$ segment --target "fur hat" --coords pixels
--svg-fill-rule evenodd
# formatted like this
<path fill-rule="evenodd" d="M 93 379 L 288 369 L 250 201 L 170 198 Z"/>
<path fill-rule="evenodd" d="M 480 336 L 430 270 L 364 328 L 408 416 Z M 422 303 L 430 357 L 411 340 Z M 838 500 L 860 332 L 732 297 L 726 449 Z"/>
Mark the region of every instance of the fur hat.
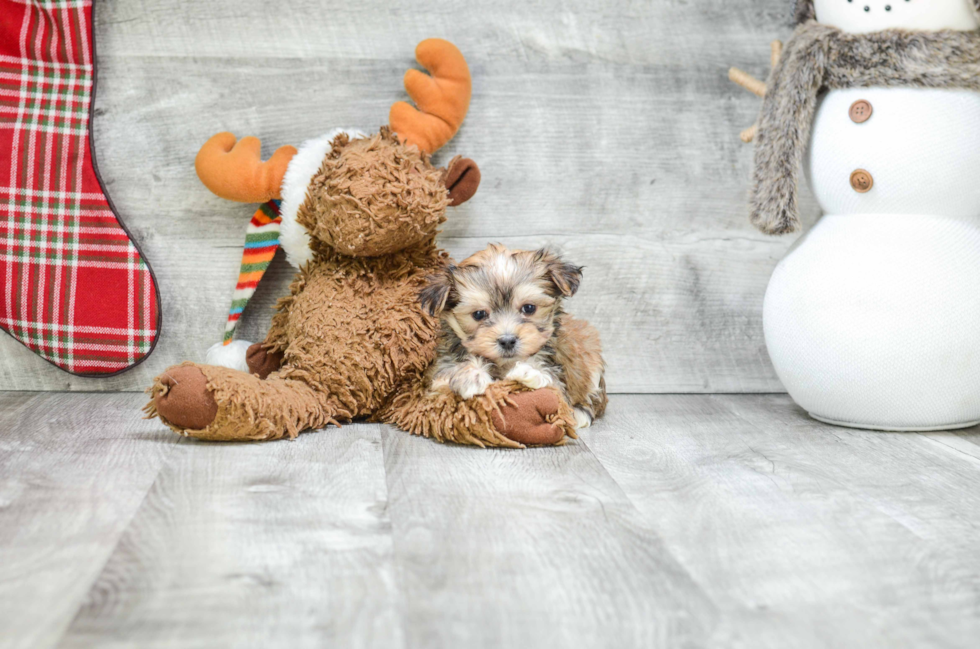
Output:
<path fill-rule="evenodd" d="M 815 12 L 813 0 L 795 0 L 794 15 L 794 23 L 798 25 L 810 20 L 815 19 Z M 979 20 L 980 18 L 980 0 L 971 0 Z"/>

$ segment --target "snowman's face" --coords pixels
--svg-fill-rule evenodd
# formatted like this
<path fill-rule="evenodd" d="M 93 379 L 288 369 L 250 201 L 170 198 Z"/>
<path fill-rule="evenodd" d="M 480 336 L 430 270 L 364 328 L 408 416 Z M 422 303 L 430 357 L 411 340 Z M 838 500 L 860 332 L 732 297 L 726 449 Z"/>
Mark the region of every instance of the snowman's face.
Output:
<path fill-rule="evenodd" d="M 980 27 L 973 9 L 972 0 L 814 0 L 814 7 L 817 21 L 853 33 L 867 33 L 890 29 L 904 29 L 918 31 L 932 31 L 946 29 L 968 31 Z"/>

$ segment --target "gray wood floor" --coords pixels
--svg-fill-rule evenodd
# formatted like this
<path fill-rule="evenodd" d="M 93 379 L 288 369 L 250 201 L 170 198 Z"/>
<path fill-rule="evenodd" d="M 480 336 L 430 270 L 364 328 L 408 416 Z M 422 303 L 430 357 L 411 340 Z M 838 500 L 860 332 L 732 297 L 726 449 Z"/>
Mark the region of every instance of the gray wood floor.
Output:
<path fill-rule="evenodd" d="M 145 647 L 248 646 L 275 647 L 976 647 L 980 624 L 980 432 L 885 435 L 814 424 L 784 396 L 615 396 L 606 419 L 567 447 L 510 452 L 437 445 L 382 426 L 355 425 L 268 444 L 208 444 L 180 438 L 139 416 L 140 394 L 0 394 L 0 647 Z"/>

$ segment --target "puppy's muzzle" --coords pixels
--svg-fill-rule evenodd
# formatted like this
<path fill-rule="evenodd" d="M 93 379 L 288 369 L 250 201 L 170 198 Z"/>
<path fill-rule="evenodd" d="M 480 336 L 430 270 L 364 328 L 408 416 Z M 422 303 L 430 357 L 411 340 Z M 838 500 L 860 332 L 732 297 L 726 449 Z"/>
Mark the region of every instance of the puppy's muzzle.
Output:
<path fill-rule="evenodd" d="M 517 335 L 509 334 L 501 335 L 497 340 L 497 344 L 503 353 L 507 354 L 511 354 L 515 351 L 518 341 Z"/>

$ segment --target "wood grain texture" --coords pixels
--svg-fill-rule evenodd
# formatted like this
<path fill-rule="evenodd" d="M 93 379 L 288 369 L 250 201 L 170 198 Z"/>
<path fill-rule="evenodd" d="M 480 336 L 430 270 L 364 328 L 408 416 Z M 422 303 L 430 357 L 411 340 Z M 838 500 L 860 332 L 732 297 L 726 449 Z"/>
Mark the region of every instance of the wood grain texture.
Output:
<path fill-rule="evenodd" d="M 0 393 L 0 645 L 3 649 L 49 647 L 57 643 L 154 481 L 156 475 L 180 438 L 161 430 L 158 423 L 140 419 L 137 394 L 92 395 Z"/>
<path fill-rule="evenodd" d="M 134 415 L 139 394 L 0 395 L 0 648 L 261 646 L 266 647 L 763 647 L 972 647 L 980 633 L 980 467 L 978 430 L 933 434 L 870 433 L 814 423 L 785 396 L 613 395 L 605 418 L 565 447 L 498 452 L 443 445 L 375 425 L 354 425 L 265 444 L 212 444 L 186 440 Z"/>
<path fill-rule="evenodd" d="M 182 444 L 159 476 L 58 646 L 67 647 L 174 647 L 207 646 L 390 648 L 402 647 L 402 621 L 399 615 L 379 426 L 359 425 L 307 435 L 294 442 L 262 444 L 211 444 L 192 441 Z"/>
<path fill-rule="evenodd" d="M 748 225 L 746 200 L 751 152 L 737 137 L 756 117 L 760 101 L 726 80 L 731 64 L 762 77 L 768 70 L 768 42 L 788 34 L 787 0 L 704 0 L 688 2 L 617 0 L 509 0 L 480 4 L 451 1 L 421 6 L 408 0 L 355 2 L 228 0 L 195 3 L 99 0 L 96 25 L 100 71 L 94 131 L 100 168 L 114 201 L 154 267 L 162 289 L 165 328 L 158 349 L 144 365 L 119 377 L 100 380 L 77 379 L 52 368 L 8 337 L 0 335 L 0 390 L 140 390 L 167 365 L 186 359 L 200 360 L 207 347 L 221 336 L 251 208 L 211 197 L 194 175 L 192 161 L 199 145 L 220 129 L 263 137 L 266 156 L 282 143 L 297 143 L 339 125 L 375 129 L 386 120 L 389 104 L 402 97 L 401 76 L 411 66 L 414 44 L 430 35 L 451 38 L 466 53 L 474 75 L 474 94 L 470 113 L 460 133 L 436 161 L 461 153 L 479 161 L 484 183 L 475 200 L 452 213 L 441 242 L 458 258 L 496 241 L 527 247 L 556 243 L 587 270 L 581 293 L 568 304 L 570 311 L 596 322 L 605 340 L 611 392 L 781 391 L 762 342 L 761 304 L 769 273 L 793 240 L 763 237 Z M 253 340 L 262 336 L 271 316 L 269 308 L 293 275 L 280 258 L 250 308 L 242 334 Z M 808 198 L 803 209 L 812 221 L 816 208 Z"/>
<path fill-rule="evenodd" d="M 655 647 L 704 646 L 717 616 L 714 606 L 667 551 L 654 531 L 640 523 L 638 511 L 585 446 L 579 444 L 521 452 L 442 446 L 388 428 L 383 434 L 392 525 L 410 647 Z"/>
<path fill-rule="evenodd" d="M 665 546 L 720 609 L 713 642 L 719 646 L 791 647 L 972 647 L 980 633 L 980 562 L 975 551 L 980 540 L 980 459 L 948 443 L 950 436 L 976 449 L 977 429 L 951 434 L 891 434 L 830 427 L 811 420 L 785 396 L 673 396 L 617 397 L 606 421 L 582 434 L 583 440 L 660 536 Z"/>

